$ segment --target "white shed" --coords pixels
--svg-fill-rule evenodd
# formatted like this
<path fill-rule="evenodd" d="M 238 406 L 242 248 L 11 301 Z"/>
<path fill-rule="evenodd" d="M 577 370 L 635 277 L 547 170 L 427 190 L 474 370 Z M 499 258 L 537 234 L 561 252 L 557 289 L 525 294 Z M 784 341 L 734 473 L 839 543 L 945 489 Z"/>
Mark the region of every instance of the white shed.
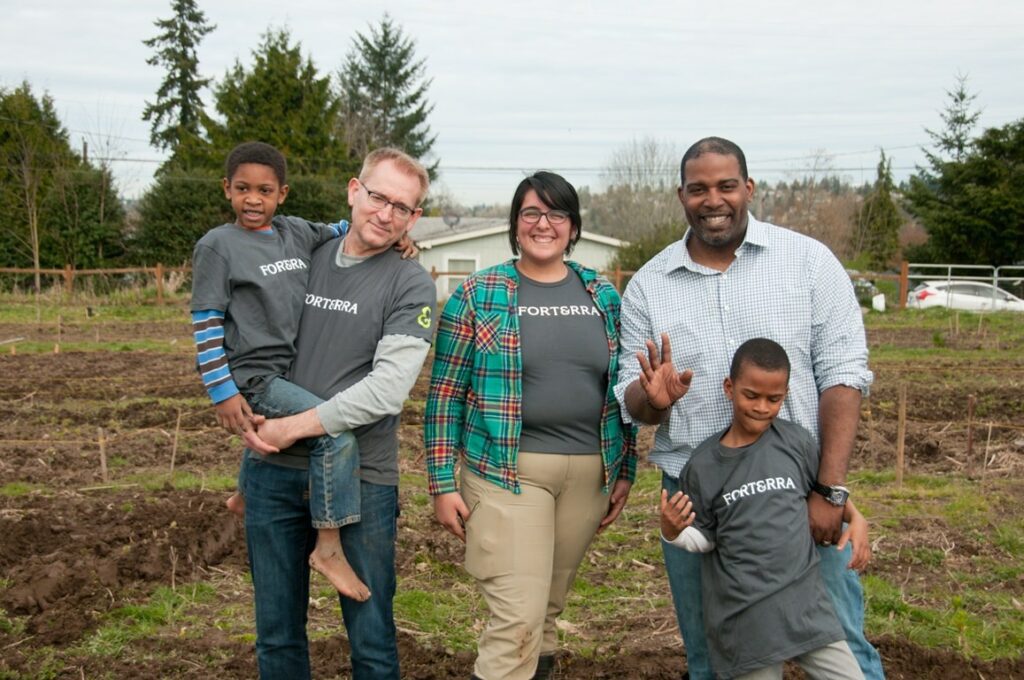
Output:
<path fill-rule="evenodd" d="M 509 227 L 507 218 L 485 218 L 421 217 L 413 227 L 411 235 L 421 250 L 418 260 L 430 272 L 440 273 L 436 278 L 438 300 L 444 300 L 452 293 L 467 274 L 502 262 L 512 257 L 508 236 Z M 625 243 L 619 239 L 588 233 L 585 229 L 570 258 L 600 271 L 607 270 L 617 251 Z"/>

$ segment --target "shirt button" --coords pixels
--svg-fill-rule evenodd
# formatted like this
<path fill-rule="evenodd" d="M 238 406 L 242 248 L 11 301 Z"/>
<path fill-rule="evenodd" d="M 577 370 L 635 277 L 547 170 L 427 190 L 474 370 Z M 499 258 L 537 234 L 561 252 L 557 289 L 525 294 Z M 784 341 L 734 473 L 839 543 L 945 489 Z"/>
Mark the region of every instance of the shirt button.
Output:
<path fill-rule="evenodd" d="M 723 307 L 724 311 L 729 311 L 729 307 L 728 305 L 724 305 Z"/>

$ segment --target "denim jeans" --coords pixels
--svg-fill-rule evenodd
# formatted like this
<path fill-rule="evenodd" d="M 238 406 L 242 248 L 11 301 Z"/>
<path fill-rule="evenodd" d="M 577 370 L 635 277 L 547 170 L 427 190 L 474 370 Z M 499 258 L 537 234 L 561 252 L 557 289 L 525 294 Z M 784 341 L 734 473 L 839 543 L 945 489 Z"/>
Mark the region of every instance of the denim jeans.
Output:
<path fill-rule="evenodd" d="M 309 454 L 312 525 L 317 528 L 337 528 L 360 520 L 359 478 L 358 473 L 359 460 L 356 440 L 352 432 L 345 432 L 335 437 L 326 435 L 305 440 Z M 265 386 L 263 391 L 245 395 L 251 407 L 255 412 L 270 418 L 288 416 L 306 411 L 319 405 L 324 401 L 303 388 L 280 377 L 273 377 Z M 239 487 L 245 483 L 240 477 Z"/>
<path fill-rule="evenodd" d="M 822 576 L 838 618 L 846 634 L 846 639 L 867 680 L 884 680 L 884 674 L 879 654 L 867 640 L 863 632 L 864 613 L 863 592 L 858 573 L 845 567 L 851 559 L 852 549 L 848 544 L 841 552 L 834 547 L 818 546 Z M 701 589 L 700 554 L 688 552 L 662 542 L 675 611 L 686 649 L 688 671 L 692 680 L 710 680 L 714 678 L 710 663 L 703 623 Z M 663 473 L 662 486 L 671 496 L 679 490 L 678 479 Z"/>
<path fill-rule="evenodd" d="M 276 465 L 248 456 L 243 461 L 246 537 L 253 582 L 257 629 L 256 651 L 260 677 L 267 680 L 311 678 L 306 626 L 309 597 L 309 556 L 316 542 L 316 533 L 311 524 L 308 499 L 308 472 Z M 393 606 L 396 585 L 395 548 L 398 501 L 398 488 L 361 482 L 361 521 L 340 528 L 340 536 L 348 562 L 373 595 L 366 603 L 339 597 L 351 649 L 352 677 L 357 680 L 398 679 L 400 675 Z"/>
<path fill-rule="evenodd" d="M 709 654 L 708 645 L 704 630 L 701 583 L 701 554 L 689 552 L 661 541 L 674 606 L 678 623 L 686 651 L 687 669 L 690 680 L 714 680 Z M 662 473 L 662 486 L 668 493 L 670 497 L 680 490 L 677 478 Z"/>

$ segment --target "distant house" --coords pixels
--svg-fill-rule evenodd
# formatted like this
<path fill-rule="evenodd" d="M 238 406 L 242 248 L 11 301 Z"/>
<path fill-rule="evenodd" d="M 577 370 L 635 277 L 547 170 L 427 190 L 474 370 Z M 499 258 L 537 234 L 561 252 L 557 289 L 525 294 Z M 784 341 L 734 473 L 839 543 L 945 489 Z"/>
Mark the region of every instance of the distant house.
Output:
<path fill-rule="evenodd" d="M 421 250 L 419 261 L 427 270 L 441 274 L 435 278 L 439 300 L 447 299 L 467 274 L 512 258 L 508 235 L 509 226 L 507 218 L 485 218 L 421 217 L 414 226 L 411 235 Z M 572 254 L 572 259 L 600 271 L 605 271 L 624 242 L 619 239 L 587 233 L 585 229 Z"/>

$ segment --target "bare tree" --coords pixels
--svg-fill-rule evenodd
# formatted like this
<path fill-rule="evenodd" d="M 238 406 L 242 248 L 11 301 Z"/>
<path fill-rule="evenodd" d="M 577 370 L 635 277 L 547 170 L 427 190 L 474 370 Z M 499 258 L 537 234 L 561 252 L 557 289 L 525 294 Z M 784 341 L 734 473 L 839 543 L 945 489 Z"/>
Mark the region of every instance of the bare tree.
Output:
<path fill-rule="evenodd" d="M 682 223 L 682 212 L 675 191 L 679 181 L 677 175 L 680 155 L 667 143 L 648 137 L 641 139 L 635 139 L 613 152 L 600 177 L 605 187 L 604 193 L 591 194 L 588 207 L 590 228 L 597 232 L 626 239 L 635 239 L 651 232 L 658 226 L 673 223 Z"/>

